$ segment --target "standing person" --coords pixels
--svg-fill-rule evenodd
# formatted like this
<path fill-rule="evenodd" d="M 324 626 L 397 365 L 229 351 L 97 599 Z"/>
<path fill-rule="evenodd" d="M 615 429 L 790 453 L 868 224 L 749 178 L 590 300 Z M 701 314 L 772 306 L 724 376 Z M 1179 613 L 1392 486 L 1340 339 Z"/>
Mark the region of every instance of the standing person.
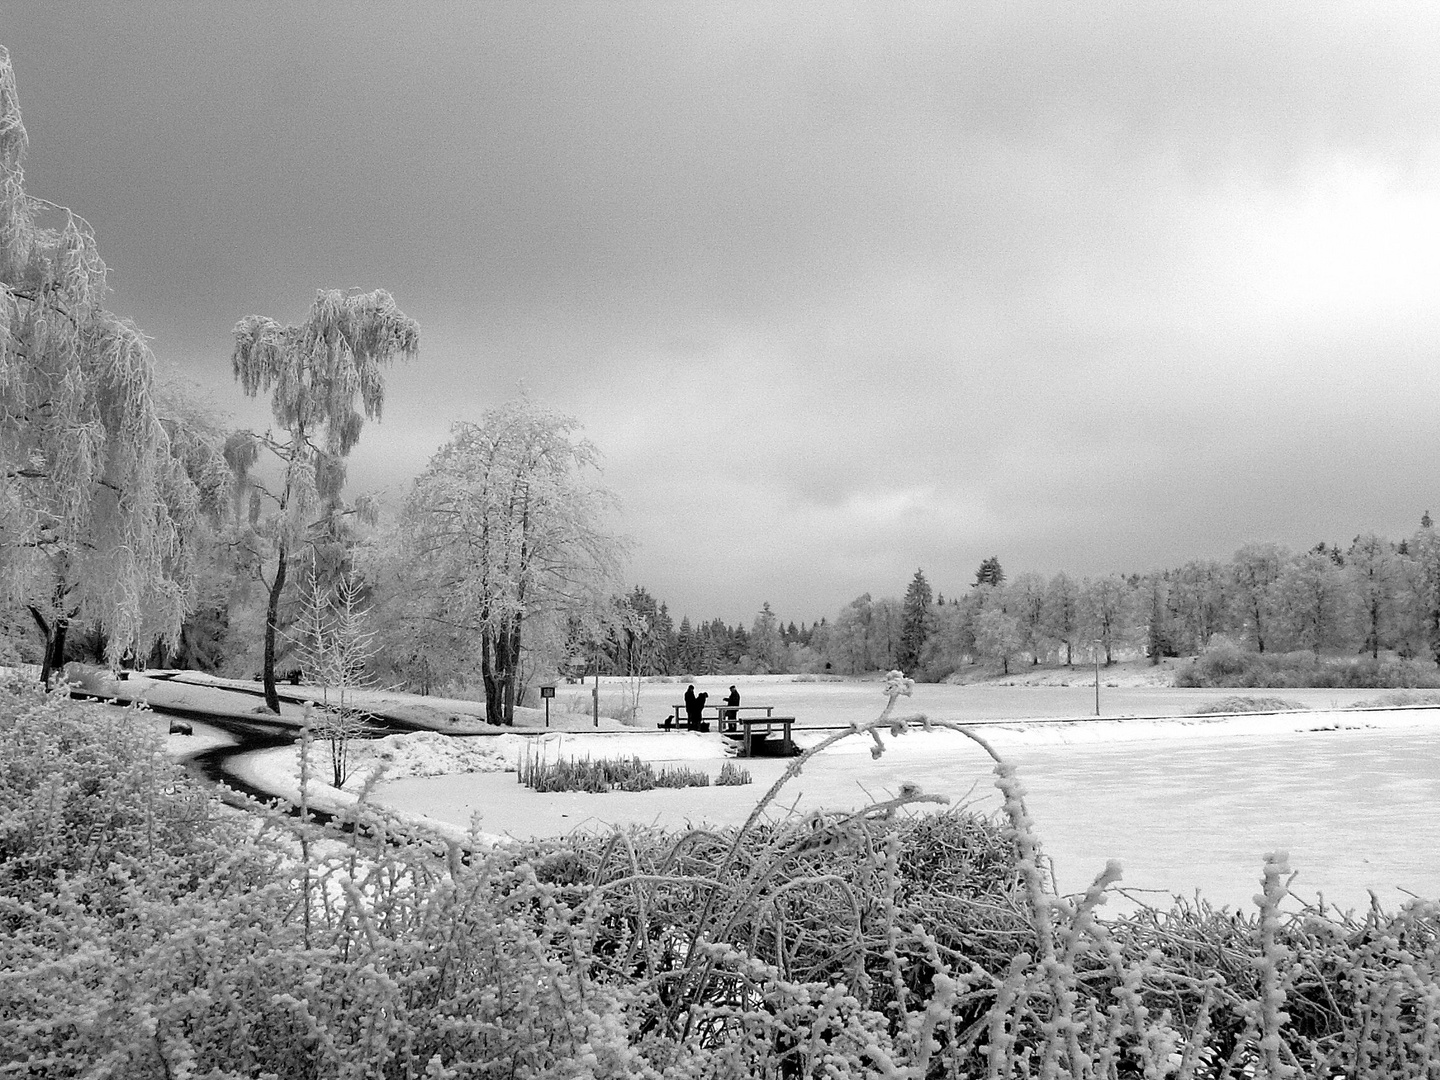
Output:
<path fill-rule="evenodd" d="M 724 717 L 730 724 L 732 729 L 738 716 L 738 707 L 740 703 L 740 696 L 736 687 L 733 683 L 729 688 L 729 693 L 725 699 L 726 709 Z"/>
<path fill-rule="evenodd" d="M 684 700 L 687 718 L 687 726 L 692 729 L 697 729 L 701 721 L 705 700 L 708 695 L 704 694 L 696 695 L 693 683 L 688 686 L 684 696 Z"/>

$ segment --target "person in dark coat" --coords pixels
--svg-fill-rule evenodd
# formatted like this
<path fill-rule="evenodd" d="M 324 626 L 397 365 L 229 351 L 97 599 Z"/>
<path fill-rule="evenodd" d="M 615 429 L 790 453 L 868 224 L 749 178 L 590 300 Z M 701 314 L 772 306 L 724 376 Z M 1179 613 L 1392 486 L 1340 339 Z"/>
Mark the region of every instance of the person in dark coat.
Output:
<path fill-rule="evenodd" d="M 725 699 L 725 703 L 727 707 L 724 716 L 725 720 L 733 727 L 738 715 L 738 707 L 740 703 L 740 696 L 736 686 L 732 684 L 729 688 L 729 693 Z"/>
<path fill-rule="evenodd" d="M 688 726 L 692 729 L 698 730 L 701 726 L 704 707 L 709 693 L 695 694 L 694 684 L 689 684 L 684 696 Z"/>

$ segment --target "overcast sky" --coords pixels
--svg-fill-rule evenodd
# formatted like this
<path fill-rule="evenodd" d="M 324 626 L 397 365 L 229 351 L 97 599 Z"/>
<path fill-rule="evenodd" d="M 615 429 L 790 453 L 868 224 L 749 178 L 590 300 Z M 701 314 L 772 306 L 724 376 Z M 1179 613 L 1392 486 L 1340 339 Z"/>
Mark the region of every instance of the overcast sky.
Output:
<path fill-rule="evenodd" d="M 765 600 L 788 622 L 830 617 L 861 592 L 899 596 L 918 566 L 942 593 L 964 589 L 982 558 L 997 554 L 1007 571 L 1143 572 L 1270 538 L 1297 548 L 1373 530 L 1398 539 L 1440 503 L 1440 5 L 1224 2 L 1196 4 L 949 3 L 932 5 L 411 3 L 57 3 L 10 5 L 0 19 L 31 141 L 26 189 L 86 216 L 111 269 L 112 307 L 152 335 L 156 354 L 211 390 L 218 405 L 250 420 L 228 368 L 234 322 L 250 312 L 299 322 L 318 287 L 386 288 L 422 328 L 420 361 L 392 373 L 383 424 L 367 427 L 351 469 L 353 487 L 402 493 L 459 419 L 473 419 L 521 390 L 575 417 L 602 453 L 636 551 L 628 573 L 681 614 L 749 621 Z"/>

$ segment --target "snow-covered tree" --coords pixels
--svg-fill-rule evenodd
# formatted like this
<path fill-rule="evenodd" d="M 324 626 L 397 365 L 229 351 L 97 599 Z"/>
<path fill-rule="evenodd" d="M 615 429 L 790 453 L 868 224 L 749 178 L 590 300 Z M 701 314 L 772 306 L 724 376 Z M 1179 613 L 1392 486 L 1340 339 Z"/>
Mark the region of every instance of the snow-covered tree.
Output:
<path fill-rule="evenodd" d="M 479 424 L 461 422 L 418 479 L 404 507 L 401 523 L 407 587 L 429 600 L 425 617 L 465 628 L 478 639 L 488 721 L 512 725 L 525 620 L 544 613 L 565 612 L 602 622 L 611 606 L 608 599 L 627 545 L 605 528 L 612 497 L 590 480 L 599 463 L 596 448 L 576 435 L 577 421 L 522 398 L 488 412 Z"/>
<path fill-rule="evenodd" d="M 281 597 L 294 559 L 343 534 L 345 519 L 360 508 L 345 505 L 339 497 L 345 481 L 345 458 L 358 440 L 364 419 L 380 419 L 384 397 L 384 369 L 394 361 L 414 359 L 419 349 L 419 325 L 399 311 L 391 295 L 381 289 L 367 294 L 320 289 L 304 323 L 288 327 L 262 316 L 247 316 L 235 325 L 232 369 L 248 397 L 270 392 L 273 418 L 282 435 L 245 433 L 230 443 L 228 454 L 238 485 L 250 498 L 239 546 L 250 553 L 268 591 L 262 676 L 267 706 L 278 713 L 279 703 L 275 688 L 276 635 Z M 278 467 L 278 477 L 268 478 L 255 467 L 263 449 Z"/>
<path fill-rule="evenodd" d="M 997 556 L 992 556 L 983 560 L 976 572 L 972 587 L 983 586 L 997 587 L 1003 585 L 1007 579 Z"/>
<path fill-rule="evenodd" d="M 1169 580 L 1169 604 L 1175 614 L 1178 635 L 1186 651 L 1200 652 L 1205 649 L 1214 635 L 1223 631 L 1227 625 L 1227 614 L 1230 608 L 1231 577 L 1223 565 L 1213 560 L 1192 560 L 1174 571 Z"/>
<path fill-rule="evenodd" d="M 785 652 L 777 618 L 767 600 L 752 624 L 749 637 L 749 653 L 757 674 L 777 673 L 784 669 Z"/>
<path fill-rule="evenodd" d="M 1351 603 L 1352 591 L 1343 572 L 1328 554 L 1312 551 L 1287 560 L 1274 586 L 1274 608 L 1276 626 L 1286 632 L 1294 643 L 1313 651 L 1318 659 L 1323 648 L 1340 643 Z"/>
<path fill-rule="evenodd" d="M 1021 629 L 1017 618 L 998 604 L 978 613 L 975 622 L 975 647 L 981 656 L 1000 661 L 1003 673 L 1009 675 L 1009 662 L 1021 653 L 1024 644 Z"/>
<path fill-rule="evenodd" d="M 1246 544 L 1235 553 L 1230 564 L 1232 597 L 1242 622 L 1255 642 L 1257 652 L 1265 652 L 1274 612 L 1274 587 L 1289 553 L 1277 545 L 1269 542 Z"/>
<path fill-rule="evenodd" d="M 931 587 L 921 569 L 917 569 L 903 599 L 901 632 L 899 650 L 896 660 L 900 669 L 913 675 L 918 670 L 933 623 L 932 607 L 933 603 Z"/>
<path fill-rule="evenodd" d="M 1063 644 L 1065 648 L 1065 662 L 1068 667 L 1073 664 L 1074 647 L 1080 632 L 1081 611 L 1079 590 L 1074 580 L 1062 571 L 1052 577 L 1046 588 L 1045 605 L 1045 633 L 1052 640 Z"/>
<path fill-rule="evenodd" d="M 1377 659 L 1381 648 L 1389 644 L 1393 622 L 1396 614 L 1396 598 L 1399 586 L 1396 557 L 1393 544 L 1372 533 L 1356 537 L 1346 555 L 1346 571 L 1354 588 L 1357 624 L 1362 636 L 1362 648 Z"/>
<path fill-rule="evenodd" d="M 1104 652 L 1106 667 L 1113 663 L 1115 650 L 1129 644 L 1134 633 L 1133 590 L 1120 575 L 1113 574 L 1097 579 L 1087 579 L 1081 584 L 1083 633 L 1090 639 L 1099 641 Z"/>
<path fill-rule="evenodd" d="M 78 621 L 100 627 L 111 663 L 132 648 L 145 653 L 155 640 L 174 639 L 191 600 L 195 571 L 191 541 L 203 507 L 208 461 L 216 448 L 193 434 L 177 416 L 169 425 L 158 402 L 154 358 L 142 332 L 104 308 L 108 275 L 89 224 L 69 210 L 25 193 L 22 165 L 27 145 L 9 53 L 0 47 L 0 576 L 7 600 L 26 608 L 46 640 L 42 678 L 63 662 L 67 628 Z"/>
<path fill-rule="evenodd" d="M 1408 543 L 1409 555 L 1406 561 L 1405 604 L 1406 619 L 1418 653 L 1427 652 L 1440 664 L 1440 536 L 1435 531 L 1427 510 L 1418 530 Z"/>
<path fill-rule="evenodd" d="M 1051 640 L 1047 634 L 1046 615 L 1046 602 L 1047 584 L 1042 576 L 1033 572 L 1026 572 L 1018 575 L 1007 587 L 1007 610 L 1014 616 L 1021 635 L 1022 648 L 1031 654 L 1032 665 L 1038 665 L 1042 655 L 1049 650 Z"/>

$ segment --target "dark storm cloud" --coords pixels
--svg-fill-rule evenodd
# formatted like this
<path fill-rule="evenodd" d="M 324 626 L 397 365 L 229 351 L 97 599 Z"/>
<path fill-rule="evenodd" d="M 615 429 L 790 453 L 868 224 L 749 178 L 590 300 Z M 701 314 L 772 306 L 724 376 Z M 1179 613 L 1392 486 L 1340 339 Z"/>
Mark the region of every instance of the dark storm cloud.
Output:
<path fill-rule="evenodd" d="M 386 421 L 362 440 L 356 472 L 399 488 L 460 417 L 473 417 L 524 385 L 580 419 L 604 452 L 640 547 L 633 574 L 682 610 L 748 618 L 764 599 L 798 618 L 831 614 L 857 592 L 899 593 L 916 565 L 953 590 L 992 552 L 1014 569 L 1133 570 L 1228 551 L 1257 536 L 1297 543 L 1365 530 L 1406 530 L 1433 499 L 1435 287 L 1440 284 L 1440 84 L 1433 77 L 1440 20 L 1433 6 L 995 4 L 892 7 L 856 5 L 301 5 L 32 7 L 6 17 L 0 40 L 12 50 L 32 145 L 29 187 L 88 216 L 115 271 L 116 305 L 157 337 L 157 349 L 227 394 L 229 326 L 250 310 L 296 319 L 317 285 L 388 287 L 425 330 L 420 364 L 394 377 Z"/>

